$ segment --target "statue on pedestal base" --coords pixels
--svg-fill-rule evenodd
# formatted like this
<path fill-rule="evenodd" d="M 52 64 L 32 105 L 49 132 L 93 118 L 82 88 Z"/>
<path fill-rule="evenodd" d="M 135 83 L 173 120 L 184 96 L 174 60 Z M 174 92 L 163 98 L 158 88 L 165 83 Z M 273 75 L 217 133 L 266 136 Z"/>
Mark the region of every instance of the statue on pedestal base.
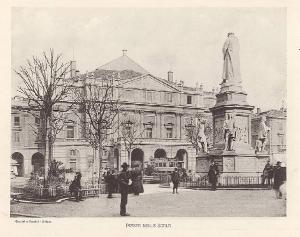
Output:
<path fill-rule="evenodd" d="M 227 114 L 227 115 L 224 122 L 223 128 L 224 132 L 225 146 L 225 150 L 228 151 L 233 151 L 234 149 L 234 142 L 236 138 L 235 120 L 234 119 L 233 115 Z"/>
<path fill-rule="evenodd" d="M 255 151 L 258 152 L 263 152 L 265 151 L 265 147 L 268 141 L 267 137 L 270 130 L 270 128 L 265 124 L 266 120 L 267 119 L 263 116 L 260 123 L 258 133 L 258 139 L 256 140 L 256 144 Z"/>

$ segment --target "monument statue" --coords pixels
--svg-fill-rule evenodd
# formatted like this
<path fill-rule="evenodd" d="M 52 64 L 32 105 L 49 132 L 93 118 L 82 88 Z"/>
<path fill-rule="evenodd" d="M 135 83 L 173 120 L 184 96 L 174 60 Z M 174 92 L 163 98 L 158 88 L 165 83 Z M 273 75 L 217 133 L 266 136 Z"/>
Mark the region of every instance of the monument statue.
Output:
<path fill-rule="evenodd" d="M 265 150 L 265 146 L 268 140 L 267 139 L 268 131 L 270 131 L 270 128 L 265 124 L 266 120 L 266 117 L 263 116 L 259 125 L 258 132 L 258 140 L 256 140 L 256 146 L 255 150 L 258 152 L 263 152 Z"/>
<path fill-rule="evenodd" d="M 227 114 L 227 115 L 225 119 L 223 127 L 224 133 L 225 146 L 225 150 L 230 151 L 232 151 L 234 147 L 234 142 L 236 138 L 236 132 L 235 121 L 233 115 Z"/>
<path fill-rule="evenodd" d="M 205 120 L 201 119 L 199 121 L 199 137 L 200 137 L 199 141 L 200 141 L 203 152 L 207 153 L 208 152 L 207 149 L 207 139 L 205 133 Z"/>
<path fill-rule="evenodd" d="M 223 48 L 223 57 L 224 61 L 223 70 L 223 74 L 222 79 L 223 77 L 223 82 L 221 83 L 231 83 L 235 84 L 241 82 L 240 72 L 239 51 L 239 43 L 237 37 L 233 34 L 235 33 L 228 33 L 228 37 L 225 42 Z"/>

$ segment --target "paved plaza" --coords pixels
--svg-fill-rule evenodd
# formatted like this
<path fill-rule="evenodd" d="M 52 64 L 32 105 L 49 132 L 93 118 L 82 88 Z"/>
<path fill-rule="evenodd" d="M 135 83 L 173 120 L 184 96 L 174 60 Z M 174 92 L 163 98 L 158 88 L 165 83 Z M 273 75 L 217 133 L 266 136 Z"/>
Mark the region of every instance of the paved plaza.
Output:
<path fill-rule="evenodd" d="M 273 190 L 218 190 L 214 192 L 207 190 L 195 190 L 179 189 L 179 194 L 172 194 L 171 188 L 160 188 L 156 185 L 144 185 L 145 193 L 139 196 L 129 195 L 127 210 L 134 217 L 187 217 L 191 216 L 200 217 L 267 217 L 281 217 L 286 215 L 286 206 L 284 199 L 279 200 L 275 199 Z M 105 194 L 94 198 L 89 198 L 77 203 L 77 202 L 67 200 L 60 203 L 46 204 L 16 203 L 11 205 L 11 214 L 16 213 L 24 215 L 35 215 L 41 217 L 119 217 L 120 194 L 115 194 L 113 199 L 107 199 Z"/>

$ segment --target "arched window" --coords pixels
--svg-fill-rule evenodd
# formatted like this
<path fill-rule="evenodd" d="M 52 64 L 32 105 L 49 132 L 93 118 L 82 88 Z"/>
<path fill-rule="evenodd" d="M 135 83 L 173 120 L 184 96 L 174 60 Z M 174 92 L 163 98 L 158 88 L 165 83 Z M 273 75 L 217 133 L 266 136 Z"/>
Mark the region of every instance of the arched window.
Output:
<path fill-rule="evenodd" d="M 154 154 L 154 158 L 166 158 L 166 151 L 163 149 L 157 149 Z"/>

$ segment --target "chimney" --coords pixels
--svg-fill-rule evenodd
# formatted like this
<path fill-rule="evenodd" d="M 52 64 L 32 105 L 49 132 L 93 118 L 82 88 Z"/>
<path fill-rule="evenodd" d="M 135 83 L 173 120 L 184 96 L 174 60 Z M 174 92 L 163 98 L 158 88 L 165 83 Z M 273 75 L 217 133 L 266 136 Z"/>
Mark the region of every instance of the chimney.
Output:
<path fill-rule="evenodd" d="M 169 82 L 173 82 L 173 72 L 172 71 L 168 71 L 168 80 Z"/>
<path fill-rule="evenodd" d="M 180 86 L 184 86 L 184 81 L 182 80 L 180 80 L 179 84 L 180 82 Z"/>
<path fill-rule="evenodd" d="M 257 108 L 257 114 L 260 114 L 261 113 L 261 109 L 259 108 Z"/>
<path fill-rule="evenodd" d="M 76 61 L 70 61 L 70 74 L 71 78 L 75 77 L 76 75 Z"/>
<path fill-rule="evenodd" d="M 203 84 L 201 82 L 199 89 L 201 91 L 203 91 Z"/>
<path fill-rule="evenodd" d="M 124 57 L 126 55 L 127 51 L 128 50 L 124 49 L 122 51 Z"/>

